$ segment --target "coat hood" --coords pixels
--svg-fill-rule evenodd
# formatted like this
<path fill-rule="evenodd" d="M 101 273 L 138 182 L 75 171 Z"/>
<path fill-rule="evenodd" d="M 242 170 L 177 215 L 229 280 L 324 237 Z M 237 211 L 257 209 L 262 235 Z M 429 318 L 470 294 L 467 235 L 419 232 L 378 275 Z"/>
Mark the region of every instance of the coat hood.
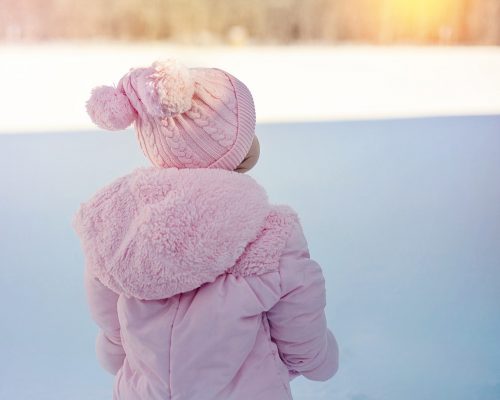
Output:
<path fill-rule="evenodd" d="M 141 167 L 131 173 L 121 177 L 101 189 L 89 200 L 81 205 L 74 217 L 73 226 L 80 238 L 85 255 L 86 267 L 104 284 L 116 292 L 142 299 L 160 299 L 194 289 L 228 271 L 242 275 L 261 273 L 277 268 L 280 255 L 293 224 L 298 222 L 296 214 L 288 206 L 273 206 L 269 204 L 265 190 L 250 176 L 231 171 L 216 169 L 189 169 Z"/>

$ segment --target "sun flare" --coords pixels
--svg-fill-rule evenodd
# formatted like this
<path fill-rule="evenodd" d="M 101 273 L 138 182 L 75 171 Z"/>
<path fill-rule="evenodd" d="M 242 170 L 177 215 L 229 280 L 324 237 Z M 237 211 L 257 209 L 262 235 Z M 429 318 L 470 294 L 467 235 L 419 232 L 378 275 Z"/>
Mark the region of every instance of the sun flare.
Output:
<path fill-rule="evenodd" d="M 413 20 L 417 19 L 430 21 L 428 23 L 438 24 L 446 19 L 447 14 L 453 9 L 457 2 L 453 0 L 389 0 L 388 3 L 390 3 L 396 17 L 403 19 Z"/>
<path fill-rule="evenodd" d="M 434 32 L 438 32 L 450 24 L 450 20 L 456 14 L 461 2 L 454 0 L 386 0 L 387 7 L 395 25 L 399 27 L 399 31 L 405 32 L 410 35 L 428 34 Z"/>

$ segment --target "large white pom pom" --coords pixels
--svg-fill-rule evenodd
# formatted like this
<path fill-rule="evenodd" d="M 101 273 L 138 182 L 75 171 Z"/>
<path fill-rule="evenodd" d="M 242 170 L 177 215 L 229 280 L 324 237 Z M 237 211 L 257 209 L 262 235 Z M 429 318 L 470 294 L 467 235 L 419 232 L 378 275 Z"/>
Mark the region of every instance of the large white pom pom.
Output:
<path fill-rule="evenodd" d="M 147 73 L 142 84 L 138 89 L 141 93 L 142 102 L 146 107 L 149 114 L 159 117 L 170 117 L 188 111 L 192 105 L 192 99 L 194 92 L 194 84 L 189 69 L 174 59 L 173 60 L 157 61 L 153 63 L 151 68 L 148 68 Z"/>
<path fill-rule="evenodd" d="M 103 129 L 112 130 L 121 130 L 126 128 L 135 120 L 137 113 L 130 103 L 126 95 L 119 90 L 108 86 L 101 86 L 93 89 L 90 99 L 86 103 L 87 112 L 95 124 Z"/>

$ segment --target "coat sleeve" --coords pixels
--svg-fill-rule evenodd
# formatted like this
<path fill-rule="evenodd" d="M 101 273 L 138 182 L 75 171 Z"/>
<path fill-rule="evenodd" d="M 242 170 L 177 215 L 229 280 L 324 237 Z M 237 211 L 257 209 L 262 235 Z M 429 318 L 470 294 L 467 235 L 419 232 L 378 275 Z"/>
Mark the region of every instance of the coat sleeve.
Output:
<path fill-rule="evenodd" d="M 96 340 L 96 352 L 98 361 L 103 368 L 114 375 L 116 374 L 123 364 L 125 356 L 125 352 L 122 346 L 120 332 L 120 326 L 117 311 L 117 307 L 118 295 L 102 284 L 97 277 L 91 275 L 86 268 L 84 277 L 86 293 L 91 316 L 98 326 L 99 330 Z"/>
<path fill-rule="evenodd" d="M 281 291 L 281 299 L 266 313 L 270 324 L 271 336 L 277 345 L 280 356 L 289 369 L 291 380 L 300 374 L 311 380 L 324 381 L 332 377 L 338 370 L 339 349 L 333 333 L 328 329 L 324 309 L 326 305 L 325 280 L 321 268 L 318 263 L 311 259 L 306 241 L 301 227 L 298 223 L 291 233 L 284 251 L 280 259 Z"/>

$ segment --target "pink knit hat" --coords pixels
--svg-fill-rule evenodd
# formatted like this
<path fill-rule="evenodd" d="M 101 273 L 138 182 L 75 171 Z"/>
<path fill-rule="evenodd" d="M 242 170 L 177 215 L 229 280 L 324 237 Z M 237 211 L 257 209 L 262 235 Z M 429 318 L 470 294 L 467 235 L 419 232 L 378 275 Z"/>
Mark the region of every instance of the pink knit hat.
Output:
<path fill-rule="evenodd" d="M 162 62 L 156 61 L 148 68 L 131 68 L 129 72 L 121 78 L 116 88 L 105 86 L 94 88 L 91 96 L 86 105 L 88 113 L 95 124 L 104 129 L 111 130 L 123 130 L 135 121 L 136 135 L 144 153 L 154 165 L 161 167 L 194 168 L 217 168 L 234 170 L 245 157 L 253 142 L 255 125 L 255 110 L 251 93 L 243 83 L 227 72 L 214 68 L 187 68 L 172 59 Z"/>

